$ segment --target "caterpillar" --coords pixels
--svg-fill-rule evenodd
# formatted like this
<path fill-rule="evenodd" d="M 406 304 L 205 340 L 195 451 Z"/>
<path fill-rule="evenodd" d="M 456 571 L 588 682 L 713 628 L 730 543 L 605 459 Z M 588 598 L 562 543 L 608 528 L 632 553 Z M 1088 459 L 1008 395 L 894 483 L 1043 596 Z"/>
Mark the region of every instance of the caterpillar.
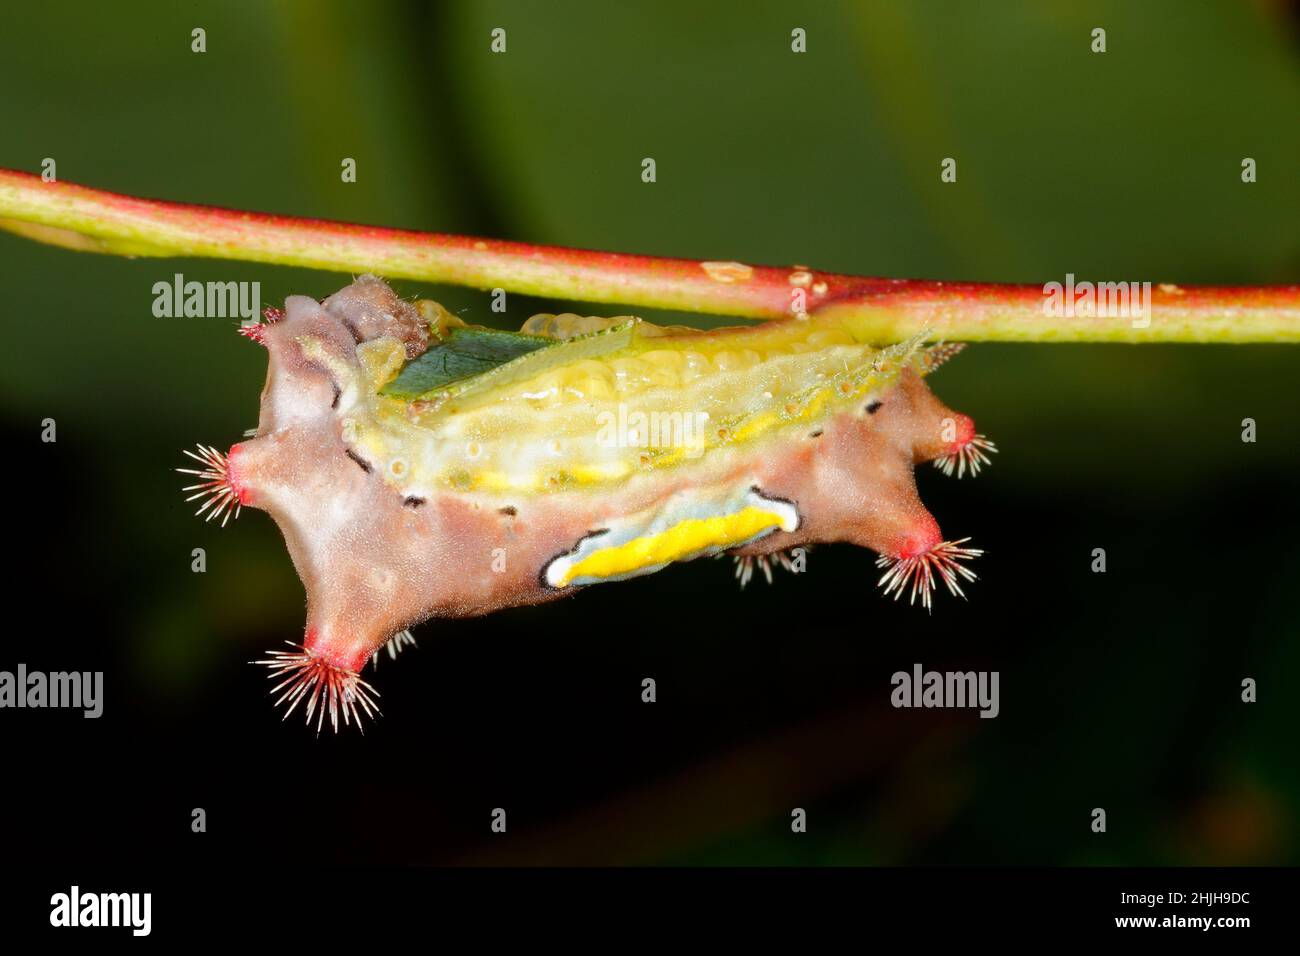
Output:
<path fill-rule="evenodd" d="M 517 334 L 468 325 L 434 302 L 401 300 L 380 278 L 367 275 L 322 301 L 295 295 L 240 332 L 265 347 L 270 358 L 257 427 L 225 453 L 207 444 L 190 453 L 188 496 L 203 517 L 224 523 L 247 507 L 265 510 L 278 525 L 307 594 L 305 637 L 263 658 L 285 719 L 301 706 L 308 724 L 356 725 L 378 713 L 377 690 L 359 675 L 367 660 L 414 642 L 407 628 L 430 617 L 461 617 L 558 599 L 594 584 L 623 580 L 707 555 L 731 555 L 743 587 L 757 567 L 771 581 L 772 564 L 791 567 L 791 553 L 815 543 L 848 542 L 875 551 L 884 595 L 930 607 L 938 583 L 957 596 L 976 576 L 966 562 L 982 554 L 964 539 L 946 540 L 917 495 L 912 467 L 927 460 L 957 478 L 978 472 L 995 449 L 967 416 L 951 411 L 932 394 L 923 379 L 959 351 L 960 345 L 923 346 L 920 338 L 884 347 L 872 344 L 853 319 L 800 314 L 758 325 L 711 330 L 652 325 L 635 317 L 533 316 Z"/>

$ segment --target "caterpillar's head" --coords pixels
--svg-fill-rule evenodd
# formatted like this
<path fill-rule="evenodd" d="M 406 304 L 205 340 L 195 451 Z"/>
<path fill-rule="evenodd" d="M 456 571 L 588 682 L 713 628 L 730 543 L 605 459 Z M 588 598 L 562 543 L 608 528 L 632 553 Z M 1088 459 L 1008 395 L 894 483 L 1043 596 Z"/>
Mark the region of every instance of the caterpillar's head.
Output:
<path fill-rule="evenodd" d="M 352 446 L 350 424 L 366 415 L 373 398 L 374 377 L 366 361 L 381 353 L 396 363 L 425 351 L 429 329 L 414 306 L 398 298 L 382 280 L 367 275 L 322 303 L 305 296 L 289 296 L 283 311 L 268 310 L 266 323 L 240 331 L 268 349 L 269 365 L 256 432 L 224 454 L 203 445 L 193 457 L 203 468 L 186 470 L 201 480 L 189 489 L 204 500 L 199 513 L 225 520 L 244 505 L 268 511 L 279 526 L 308 595 L 308 632 L 301 650 L 269 660 L 291 708 L 305 699 L 309 719 L 319 703 L 319 721 L 328 708 L 333 721 L 358 717 L 357 706 L 371 703 L 357 673 L 372 653 L 402 627 L 420 601 L 403 591 L 405 555 L 396 553 L 389 530 L 403 522 L 402 503 L 374 474 L 374 465 Z"/>
<path fill-rule="evenodd" d="M 349 442 L 349 423 L 354 415 L 363 414 L 372 397 L 373 381 L 360 358 L 360 351 L 375 345 L 398 360 L 420 354 L 426 348 L 428 329 L 415 307 L 397 297 L 382 280 L 366 275 L 322 303 L 305 296 L 289 296 L 282 312 L 273 312 L 252 336 L 269 350 L 268 375 L 261 397 L 259 422 L 253 437 L 230 448 L 224 472 L 229 490 L 240 503 L 270 511 L 288 535 L 310 535 L 355 512 L 369 466 Z"/>

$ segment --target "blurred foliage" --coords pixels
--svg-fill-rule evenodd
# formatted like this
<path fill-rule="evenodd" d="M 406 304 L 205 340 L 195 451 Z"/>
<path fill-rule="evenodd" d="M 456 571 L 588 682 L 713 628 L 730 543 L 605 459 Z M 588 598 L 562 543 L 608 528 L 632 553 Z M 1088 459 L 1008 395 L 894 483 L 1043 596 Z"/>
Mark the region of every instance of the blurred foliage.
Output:
<path fill-rule="evenodd" d="M 346 799 L 421 808 L 422 820 L 382 819 L 340 852 L 355 858 L 486 859 L 491 851 L 445 822 L 511 792 L 532 798 L 535 858 L 747 863 L 1026 862 L 1275 862 L 1295 859 L 1299 783 L 1293 754 L 1295 647 L 1297 401 L 1294 347 L 979 346 L 943 370 L 934 387 L 1003 447 L 992 472 L 974 485 L 920 481 L 940 521 L 990 549 L 969 607 L 947 602 L 929 619 L 866 595 L 867 556 L 819 548 L 807 577 L 736 597 L 721 565 L 694 566 L 494 621 L 426 625 L 412 659 L 383 670 L 388 740 L 324 743 L 275 722 L 239 663 L 254 650 L 300 633 L 301 590 L 272 523 L 256 515 L 223 532 L 192 522 L 169 469 L 193 440 L 227 444 L 254 422 L 265 359 L 225 321 L 152 318 L 152 283 L 171 278 L 260 281 L 263 301 L 333 292 L 343 276 L 207 261 L 119 260 L 67 253 L 0 235 L 7 287 L 0 396 L 9 438 L 33 461 L 40 418 L 58 420 L 57 472 L 42 481 L 44 507 L 17 518 L 41 559 L 20 584 L 63 601 L 58 610 L 130 675 L 134 728 L 190 735 L 204 750 L 172 770 L 195 784 L 225 779 L 233 816 L 297 799 L 293 774 L 244 784 L 241 770 L 349 759 L 356 772 Z M 1142 3 L 748 2 L 321 2 L 110 5 L 52 0 L 6 9 L 0 40 L 0 165 L 37 171 L 52 156 L 60 178 L 128 193 L 309 216 L 626 251 L 816 267 L 871 275 L 1038 282 L 1065 276 L 1243 284 L 1300 281 L 1300 93 L 1296 24 L 1285 5 L 1175 0 Z M 881 711 L 891 671 L 914 662 L 1003 668 L 1003 716 L 994 722 L 948 714 L 929 731 L 909 712 Z M 516 328 L 532 312 L 588 307 L 511 297 L 509 316 L 493 316 L 483 293 L 401 284 L 402 293 L 432 295 L 467 321 Z M 611 686 L 649 671 L 667 688 L 654 724 Z M 791 841 L 787 807 L 815 798 L 809 834 Z M 602 856 L 599 834 L 625 835 L 634 820 L 644 836 Z M 1111 807 L 1111 834 L 1089 840 L 1087 812 Z M 1235 702 L 1242 674 L 1261 677 L 1260 705 Z M 1090 548 L 1106 545 L 1112 566 L 1105 577 L 1086 573 Z M 678 797 L 679 823 L 665 824 L 655 785 Z M 71 591 L 56 564 L 90 565 Z M 958 158 L 958 183 L 940 183 L 939 161 Z M 190 549 L 207 548 L 209 572 L 189 572 Z M 1240 183 L 1242 157 L 1257 159 L 1259 182 Z M 488 51 L 492 28 L 507 29 L 507 54 Z M 1240 442 L 1242 418 L 1258 420 L 1259 443 Z M 1089 52 L 1093 27 L 1107 29 L 1107 53 Z M 790 53 L 793 27 L 807 30 L 808 53 Z M 357 159 L 357 183 L 339 181 L 343 157 Z M 656 159 L 657 183 L 640 182 L 641 158 Z M 207 30 L 207 53 L 189 51 L 193 27 Z M 28 660 L 69 652 L 50 643 L 28 650 Z M 700 318 L 646 312 L 647 319 L 708 324 Z M 604 810 L 608 831 L 583 825 Z"/>

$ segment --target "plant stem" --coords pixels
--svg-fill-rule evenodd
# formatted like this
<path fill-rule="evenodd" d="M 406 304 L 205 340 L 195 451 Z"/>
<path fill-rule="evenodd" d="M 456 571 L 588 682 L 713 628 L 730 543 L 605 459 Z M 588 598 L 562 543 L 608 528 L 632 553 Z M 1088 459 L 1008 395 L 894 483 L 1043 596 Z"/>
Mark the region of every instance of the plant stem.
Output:
<path fill-rule="evenodd" d="M 1180 287 L 1169 284 L 1152 285 L 1145 327 L 1129 318 L 1047 315 L 1043 286 L 867 278 L 796 267 L 770 267 L 591 251 L 507 241 L 345 224 L 135 198 L 60 182 L 48 183 L 29 173 L 0 170 L 0 227 L 32 239 L 75 249 L 133 256 L 195 256 L 263 262 L 509 291 L 547 297 L 768 319 L 790 316 L 802 291 L 806 312 L 851 317 L 877 341 L 897 341 L 927 330 L 932 338 L 957 341 L 1112 342 L 1300 342 L 1300 286 Z"/>

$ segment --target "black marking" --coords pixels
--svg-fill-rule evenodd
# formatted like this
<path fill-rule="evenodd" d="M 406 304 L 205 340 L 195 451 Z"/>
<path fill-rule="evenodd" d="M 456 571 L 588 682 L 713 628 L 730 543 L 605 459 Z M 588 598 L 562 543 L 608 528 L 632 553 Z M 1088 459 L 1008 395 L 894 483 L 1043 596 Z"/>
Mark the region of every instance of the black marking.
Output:
<path fill-rule="evenodd" d="M 417 508 L 425 504 L 426 500 L 424 498 L 416 496 L 409 496 L 404 499 L 403 504 L 408 507 Z"/>
<path fill-rule="evenodd" d="M 367 474 L 372 471 L 372 466 L 353 451 L 348 448 L 345 453 L 352 460 Z"/>
<path fill-rule="evenodd" d="M 335 383 L 333 386 L 333 397 L 331 405 L 331 409 L 338 409 L 341 397 L 341 388 Z"/>
<path fill-rule="evenodd" d="M 517 509 L 513 506 L 507 506 L 499 509 L 500 514 L 512 517 L 517 516 Z"/>
<path fill-rule="evenodd" d="M 351 318 L 342 320 L 341 323 L 351 335 L 357 344 L 361 344 L 363 340 L 362 335 Z"/>
<path fill-rule="evenodd" d="M 810 433 L 810 438 L 815 438 L 819 437 L 824 434 L 822 428 Z"/>
<path fill-rule="evenodd" d="M 869 414 L 873 414 L 881 408 L 883 404 L 883 402 L 879 400 L 874 400 L 866 405 L 866 412 Z"/>

